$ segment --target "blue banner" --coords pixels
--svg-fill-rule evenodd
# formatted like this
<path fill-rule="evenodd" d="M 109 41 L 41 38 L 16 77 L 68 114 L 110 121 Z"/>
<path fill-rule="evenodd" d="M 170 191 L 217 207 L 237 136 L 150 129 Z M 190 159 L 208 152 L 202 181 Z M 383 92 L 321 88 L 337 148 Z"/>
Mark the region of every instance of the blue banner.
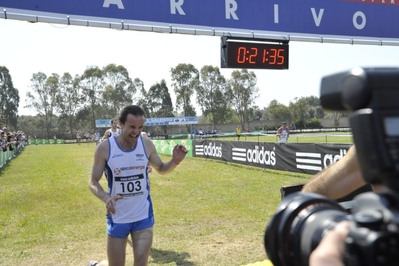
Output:
<path fill-rule="evenodd" d="M 178 125 L 197 124 L 198 122 L 198 117 L 165 117 L 161 118 L 147 118 L 146 121 L 145 126 L 159 126 L 174 125 Z"/>
<path fill-rule="evenodd" d="M 99 119 L 101 120 L 96 120 L 96 128 L 107 128 L 111 127 L 111 123 L 112 119 Z"/>
<path fill-rule="evenodd" d="M 265 33 L 274 33 L 286 36 L 292 34 L 319 36 L 346 36 L 364 38 L 399 39 L 399 4 L 392 0 L 273 0 L 202 0 L 198 1 L 188 0 L 87 0 L 0 0 L 0 18 L 19 18 L 14 14 L 28 14 L 32 16 L 38 16 L 59 17 L 67 23 L 67 15 L 69 20 L 107 21 L 113 23 L 128 24 L 177 28 L 185 28 L 203 30 L 214 30 L 226 32 L 251 32 L 255 35 Z"/>

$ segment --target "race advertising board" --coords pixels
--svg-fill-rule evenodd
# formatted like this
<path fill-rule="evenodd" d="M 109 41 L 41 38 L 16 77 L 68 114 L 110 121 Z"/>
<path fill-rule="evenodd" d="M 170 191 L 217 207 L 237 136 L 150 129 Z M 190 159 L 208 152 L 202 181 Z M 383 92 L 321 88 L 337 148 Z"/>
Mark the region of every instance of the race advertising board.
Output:
<path fill-rule="evenodd" d="M 218 160 L 234 163 L 243 164 L 268 169 L 283 170 L 292 172 L 296 172 L 314 174 L 343 158 L 351 145 L 345 144 L 319 144 L 297 143 L 291 143 L 287 144 L 283 143 L 240 142 L 208 140 L 195 140 L 193 143 L 193 156 Z"/>

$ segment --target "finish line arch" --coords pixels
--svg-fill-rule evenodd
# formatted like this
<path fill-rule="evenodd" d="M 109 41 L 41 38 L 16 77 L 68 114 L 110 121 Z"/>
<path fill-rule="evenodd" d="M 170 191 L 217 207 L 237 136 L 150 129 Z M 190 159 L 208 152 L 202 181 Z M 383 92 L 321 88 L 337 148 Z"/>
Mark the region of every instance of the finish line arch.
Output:
<path fill-rule="evenodd" d="M 273 39 L 288 41 L 294 41 L 381 45 L 399 46 L 399 4 L 394 1 L 370 0 L 339 0 L 321 1 L 317 0 L 297 1 L 284 0 L 274 1 L 263 1 L 229 0 L 219 1 L 209 0 L 195 1 L 173 0 L 166 1 L 162 0 L 142 1 L 138 0 L 88 0 L 83 3 L 79 0 L 62 1 L 58 0 L 0 0 L 0 18 L 81 26 L 111 28 L 123 30 L 129 30 L 199 35 Z"/>

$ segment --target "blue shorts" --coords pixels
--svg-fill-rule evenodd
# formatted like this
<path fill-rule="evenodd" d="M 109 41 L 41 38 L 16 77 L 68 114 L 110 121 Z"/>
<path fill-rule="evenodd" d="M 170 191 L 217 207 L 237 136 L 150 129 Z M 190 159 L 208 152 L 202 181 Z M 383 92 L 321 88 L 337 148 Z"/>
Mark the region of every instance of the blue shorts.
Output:
<path fill-rule="evenodd" d="M 107 215 L 107 232 L 110 236 L 118 238 L 125 238 L 131 233 L 151 227 L 154 225 L 154 217 L 152 217 L 142 220 L 136 222 L 128 223 L 114 223 L 112 219 L 112 217 Z"/>

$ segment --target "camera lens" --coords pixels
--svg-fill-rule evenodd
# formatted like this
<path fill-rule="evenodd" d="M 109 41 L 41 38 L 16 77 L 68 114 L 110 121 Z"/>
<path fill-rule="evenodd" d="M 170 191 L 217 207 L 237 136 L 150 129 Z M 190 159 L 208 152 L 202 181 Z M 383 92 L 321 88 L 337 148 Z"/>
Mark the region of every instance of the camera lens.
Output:
<path fill-rule="evenodd" d="M 297 192 L 287 195 L 280 203 L 276 212 L 270 221 L 266 229 L 265 238 L 265 247 L 267 255 L 272 262 L 274 266 L 308 265 L 310 255 L 320 242 L 325 232 L 331 230 L 338 222 L 351 219 L 349 213 L 337 202 L 318 194 Z"/>

